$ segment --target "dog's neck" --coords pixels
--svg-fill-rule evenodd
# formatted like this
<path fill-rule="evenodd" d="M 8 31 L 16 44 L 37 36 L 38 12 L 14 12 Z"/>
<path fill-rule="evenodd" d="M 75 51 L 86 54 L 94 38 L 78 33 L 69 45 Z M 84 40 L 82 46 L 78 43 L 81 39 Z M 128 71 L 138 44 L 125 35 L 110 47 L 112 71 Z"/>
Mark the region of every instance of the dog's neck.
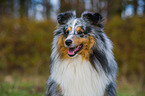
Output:
<path fill-rule="evenodd" d="M 83 58 L 79 55 L 75 57 L 75 58 L 63 60 L 59 59 L 55 60 L 53 64 L 51 77 L 58 83 L 62 91 L 62 94 L 65 96 L 103 96 L 104 94 L 106 84 L 109 84 L 108 79 L 105 74 L 104 71 L 98 73 L 92 66 L 90 62 L 88 60 L 82 59 Z"/>

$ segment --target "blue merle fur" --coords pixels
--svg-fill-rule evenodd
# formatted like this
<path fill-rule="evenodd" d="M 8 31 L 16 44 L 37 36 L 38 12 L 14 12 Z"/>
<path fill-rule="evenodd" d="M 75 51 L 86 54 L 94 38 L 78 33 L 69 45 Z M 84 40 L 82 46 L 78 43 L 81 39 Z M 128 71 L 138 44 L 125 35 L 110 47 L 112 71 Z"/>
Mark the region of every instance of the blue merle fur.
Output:
<path fill-rule="evenodd" d="M 84 12 L 81 17 L 82 21 L 86 24 L 84 30 L 86 33 L 87 34 L 92 36 L 92 34 L 94 38 L 96 43 L 95 44 L 92 48 L 92 52 L 89 57 L 89 59 L 94 68 L 98 73 L 99 71 L 100 70 L 96 67 L 98 66 L 102 66 L 101 67 L 104 71 L 106 75 L 110 78 L 110 82 L 106 87 L 104 94 L 104 96 L 116 96 L 116 83 L 115 83 L 117 71 L 117 65 L 112 52 L 112 47 L 111 45 L 110 47 L 108 42 L 111 42 L 107 37 L 103 31 L 102 32 L 103 26 L 103 22 L 102 24 L 103 19 L 101 15 L 98 13 L 88 12 Z M 59 25 L 58 29 L 56 30 L 54 34 L 54 39 L 62 34 L 64 35 L 64 32 L 67 25 L 67 22 L 71 19 L 77 18 L 76 17 L 76 13 L 75 15 L 74 11 L 67 11 L 69 12 L 60 13 L 57 18 Z M 59 85 L 49 77 L 49 78 L 47 82 L 46 96 L 63 96 L 58 88 Z M 52 63 L 54 59 L 51 56 L 51 60 L 50 64 L 52 67 Z M 50 68 L 51 70 L 51 67 Z"/>

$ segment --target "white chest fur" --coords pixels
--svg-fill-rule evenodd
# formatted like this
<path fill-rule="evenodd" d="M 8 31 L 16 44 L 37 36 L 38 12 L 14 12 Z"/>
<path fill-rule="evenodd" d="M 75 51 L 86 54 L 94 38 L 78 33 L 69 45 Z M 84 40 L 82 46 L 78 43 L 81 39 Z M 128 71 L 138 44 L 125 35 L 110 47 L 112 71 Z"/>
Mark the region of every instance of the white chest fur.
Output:
<path fill-rule="evenodd" d="M 103 70 L 102 71 L 98 73 L 91 65 L 89 61 L 85 60 L 84 59 L 83 61 L 81 56 L 76 56 L 76 57 L 71 59 L 60 61 L 61 60 L 56 60 L 54 63 L 51 76 L 52 76 L 52 79 L 56 81 L 60 86 L 62 88 L 62 92 L 64 95 L 65 96 L 103 96 L 104 94 L 105 88 L 109 81 Z"/>

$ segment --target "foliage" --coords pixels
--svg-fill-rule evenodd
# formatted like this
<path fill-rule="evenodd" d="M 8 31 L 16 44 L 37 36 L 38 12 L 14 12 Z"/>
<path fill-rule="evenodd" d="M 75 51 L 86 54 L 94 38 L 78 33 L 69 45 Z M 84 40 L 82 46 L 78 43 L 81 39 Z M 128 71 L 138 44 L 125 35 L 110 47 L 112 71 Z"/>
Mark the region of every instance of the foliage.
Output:
<path fill-rule="evenodd" d="M 56 27 L 56 23 L 55 23 L 50 20 L 44 21 L 39 22 L 34 20 L 29 20 L 25 18 L 21 19 L 4 18 L 4 17 L 0 19 L 0 71 L 3 72 L 9 73 L 13 71 L 16 71 L 24 73 L 34 73 L 32 74 L 44 73 L 48 74 L 49 70 L 48 70 L 51 45 L 52 40 L 53 36 L 52 34 Z M 144 71 L 145 73 L 145 64 L 144 66 L 145 61 L 144 56 L 145 58 L 145 46 L 144 42 L 145 38 L 145 32 L 144 28 L 145 22 L 145 17 L 140 18 L 136 17 L 129 18 L 125 20 L 123 20 L 118 16 L 116 16 L 110 20 L 108 20 L 106 26 L 104 30 L 113 42 L 114 46 L 114 51 L 115 57 L 119 66 L 119 72 L 118 76 L 119 80 L 122 77 L 126 77 L 128 81 L 132 82 L 136 82 L 136 81 L 140 82 L 142 88 L 144 88 L 145 86 L 145 76 Z"/>
<path fill-rule="evenodd" d="M 48 65 L 50 52 L 51 47 L 52 35 L 53 31 L 55 27 L 53 22 L 49 20 L 41 22 L 36 21 L 32 20 L 29 21 L 29 20 L 25 18 L 21 19 L 3 18 L 1 18 L 0 21 L 0 70 L 2 70 L 6 72 L 8 72 L 16 70 L 23 72 L 27 72 L 38 73 L 45 71 L 48 69 Z"/>
<path fill-rule="evenodd" d="M 111 20 L 107 22 L 106 28 L 105 30 L 110 37 L 114 44 L 115 48 L 114 47 L 115 56 L 119 66 L 120 75 L 128 77 L 128 78 L 135 75 L 139 77 L 139 79 L 143 79 L 145 75 L 144 72 L 145 72 L 144 68 L 145 68 L 144 62 L 145 64 L 145 58 L 144 60 L 145 54 L 145 46 L 144 42 L 145 38 L 145 32 L 144 28 L 145 22 L 145 17 L 140 18 L 136 17 L 129 18 L 125 20 L 120 19 L 120 17 L 116 16 Z"/>

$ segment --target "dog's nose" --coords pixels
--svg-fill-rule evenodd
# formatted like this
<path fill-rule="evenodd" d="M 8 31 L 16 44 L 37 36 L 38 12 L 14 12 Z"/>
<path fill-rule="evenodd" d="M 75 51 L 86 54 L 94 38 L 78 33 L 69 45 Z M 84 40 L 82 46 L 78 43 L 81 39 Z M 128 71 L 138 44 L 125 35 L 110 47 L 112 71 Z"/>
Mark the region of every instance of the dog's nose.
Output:
<path fill-rule="evenodd" d="M 70 39 L 69 39 L 65 41 L 65 43 L 68 47 L 69 46 L 72 44 L 72 40 Z"/>

